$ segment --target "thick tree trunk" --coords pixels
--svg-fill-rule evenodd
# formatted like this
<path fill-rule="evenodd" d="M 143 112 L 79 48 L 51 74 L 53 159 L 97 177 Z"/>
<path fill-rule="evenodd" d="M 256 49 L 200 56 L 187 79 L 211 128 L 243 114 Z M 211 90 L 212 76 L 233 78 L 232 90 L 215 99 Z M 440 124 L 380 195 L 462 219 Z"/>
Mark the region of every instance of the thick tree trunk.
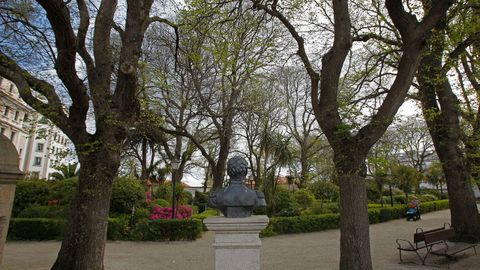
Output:
<path fill-rule="evenodd" d="M 445 21 L 436 27 L 436 32 L 429 41 L 429 47 L 422 58 L 417 78 L 419 82 L 421 100 L 423 113 L 437 153 L 441 162 L 446 179 L 451 211 L 451 223 L 459 240 L 468 241 L 478 241 L 480 234 L 480 218 L 470 181 L 471 176 L 464 152 L 460 149 L 461 141 L 461 129 L 459 121 L 460 114 L 458 100 L 452 90 L 445 71 L 442 67 L 442 58 L 444 51 Z"/>
<path fill-rule="evenodd" d="M 340 224 L 341 235 L 340 244 L 341 257 L 340 258 L 340 270 L 365 270 L 372 269 L 372 265 L 369 238 L 369 223 L 367 207 L 368 202 L 366 194 L 365 178 L 355 173 L 348 173 L 346 174 L 339 174 L 340 190 L 340 207 L 341 211 Z"/>
<path fill-rule="evenodd" d="M 78 189 L 73 203 L 68 226 L 66 230 L 64 239 L 56 261 L 51 270 L 100 270 L 104 269 L 103 261 L 104 255 L 111 195 L 113 179 L 116 175 L 120 161 L 120 153 L 111 149 L 106 149 L 106 147 L 102 147 L 80 158 L 81 167 L 80 171 Z"/>

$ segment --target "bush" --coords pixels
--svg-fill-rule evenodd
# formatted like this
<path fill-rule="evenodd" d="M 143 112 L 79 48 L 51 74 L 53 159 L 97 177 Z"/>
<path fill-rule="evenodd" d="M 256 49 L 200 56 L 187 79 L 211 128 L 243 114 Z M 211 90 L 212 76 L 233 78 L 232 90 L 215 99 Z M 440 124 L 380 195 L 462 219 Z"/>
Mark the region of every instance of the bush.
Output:
<path fill-rule="evenodd" d="M 138 180 L 134 178 L 125 178 L 118 178 L 114 180 L 113 185 L 111 200 L 110 212 L 125 214 L 130 214 L 133 206 L 139 207 L 145 200 L 145 193 L 144 188 Z"/>
<path fill-rule="evenodd" d="M 186 191 L 182 191 L 179 195 L 178 200 L 178 205 L 183 205 L 192 204 L 193 200 L 193 196 L 190 192 Z"/>
<path fill-rule="evenodd" d="M 404 195 L 404 192 L 401 190 L 397 188 L 392 187 L 392 194 L 393 196 L 398 195 Z M 382 195 L 385 196 L 390 196 L 389 189 L 390 188 L 385 188 L 383 191 Z"/>
<path fill-rule="evenodd" d="M 108 218 L 108 222 L 107 237 L 108 240 L 128 240 L 129 238 L 129 226 L 130 216 L 128 215 L 124 215 L 117 218 Z"/>
<path fill-rule="evenodd" d="M 135 211 L 134 217 L 135 221 L 136 221 L 144 219 L 148 219 L 149 215 L 150 217 L 151 209 L 149 208 L 138 207 L 140 208 L 136 208 Z"/>
<path fill-rule="evenodd" d="M 154 207 L 149 219 L 153 220 L 162 219 L 172 219 L 172 212 L 173 208 L 171 207 Z M 175 214 L 175 218 L 178 219 L 188 219 L 191 217 L 192 213 L 192 209 L 186 206 L 180 206 L 176 208 Z"/>
<path fill-rule="evenodd" d="M 154 206 L 161 207 L 167 207 L 172 205 L 167 201 L 163 199 L 156 199 L 154 200 L 150 203 L 151 208 L 152 207 L 156 207 Z"/>
<path fill-rule="evenodd" d="M 38 205 L 46 205 L 48 201 L 50 193 L 50 188 L 47 182 L 43 180 L 24 180 L 17 182 L 14 201 L 13 206 L 12 215 L 17 216 L 21 211 L 30 206 L 35 204 Z"/>
<path fill-rule="evenodd" d="M 209 209 L 201 213 L 193 215 L 192 216 L 192 217 L 190 218 L 199 220 L 203 222 L 204 219 L 213 216 L 218 216 L 219 214 L 219 210 L 215 209 Z"/>
<path fill-rule="evenodd" d="M 294 194 L 295 201 L 304 209 L 305 209 L 311 206 L 315 200 L 315 197 L 309 190 L 305 189 L 301 189 L 297 191 Z"/>
<path fill-rule="evenodd" d="M 66 220 L 62 219 L 33 218 L 32 218 L 11 218 L 8 233 L 8 239 L 13 240 L 53 240 L 60 239 L 63 235 L 64 229 L 66 225 Z"/>
<path fill-rule="evenodd" d="M 192 202 L 193 204 L 194 205 L 198 207 L 198 212 L 201 213 L 205 211 L 207 207 L 208 203 L 208 194 L 207 192 L 205 193 L 197 191 L 195 191 L 195 195 Z"/>
<path fill-rule="evenodd" d="M 394 203 L 397 204 L 406 204 L 407 202 L 404 194 L 402 195 L 397 195 L 393 196 Z"/>
<path fill-rule="evenodd" d="M 314 195 L 316 199 L 326 201 L 337 201 L 339 197 L 339 187 L 333 183 L 332 182 L 322 181 L 318 181 L 311 183 L 308 187 L 308 188 Z"/>
<path fill-rule="evenodd" d="M 69 204 L 73 201 L 77 188 L 78 183 L 78 179 L 76 176 L 75 178 L 71 178 L 63 180 L 56 181 L 51 184 L 51 191 L 50 200 L 58 200 L 58 204 L 61 205 L 71 205 Z"/>
<path fill-rule="evenodd" d="M 157 220 L 143 220 L 137 223 L 131 234 L 131 239 L 139 241 L 164 241 L 168 240 L 172 241 L 185 240 L 195 240 L 201 235 L 202 229 L 202 222 L 196 219 L 180 220 L 167 220 L 159 219 Z"/>
<path fill-rule="evenodd" d="M 18 215 L 18 217 L 23 218 L 67 218 L 68 214 L 67 208 L 56 205 L 49 206 L 41 205 L 33 205 L 28 207 L 21 211 Z"/>
<path fill-rule="evenodd" d="M 293 194 L 288 190 L 282 187 L 278 187 L 275 192 L 273 199 L 273 204 L 272 206 L 273 214 L 280 212 L 281 210 L 291 208 L 296 206 L 296 203 Z"/>
<path fill-rule="evenodd" d="M 321 231 L 323 230 L 339 228 L 339 214 L 323 214 L 319 215 L 307 215 L 292 217 L 271 217 L 268 227 L 261 232 L 261 236 L 269 236 L 278 234 L 299 233 Z M 371 224 L 387 221 L 404 217 L 406 212 L 406 206 L 402 205 L 398 205 L 393 207 L 375 208 L 368 209 L 369 220 Z M 441 201 L 437 201 L 422 203 L 421 206 L 421 212 L 426 213 L 439 210 L 448 209 L 448 200 L 443 200 Z"/>
<path fill-rule="evenodd" d="M 325 203 L 321 201 L 315 201 L 313 204 L 309 209 L 312 214 L 316 215 L 320 214 L 335 213 L 339 213 L 339 207 L 338 203 Z"/>
<path fill-rule="evenodd" d="M 298 217 L 271 217 L 269 224 L 265 230 L 266 234 L 261 234 L 265 236 L 272 233 L 277 234 L 282 234 L 299 233 L 319 231 L 330 229 L 339 228 L 339 214 L 325 214 L 323 215 L 297 216 Z"/>

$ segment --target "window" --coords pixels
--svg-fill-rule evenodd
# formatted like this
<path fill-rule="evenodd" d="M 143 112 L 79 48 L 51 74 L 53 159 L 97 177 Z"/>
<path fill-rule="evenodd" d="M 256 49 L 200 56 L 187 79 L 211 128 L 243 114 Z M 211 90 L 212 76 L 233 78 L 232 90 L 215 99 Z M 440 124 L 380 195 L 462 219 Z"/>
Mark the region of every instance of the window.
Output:
<path fill-rule="evenodd" d="M 33 166 L 41 166 L 42 158 L 40 157 L 35 157 Z"/>
<path fill-rule="evenodd" d="M 17 132 L 13 132 L 12 130 L 10 138 L 11 141 L 14 141 L 16 133 Z"/>
<path fill-rule="evenodd" d="M 7 117 L 8 117 L 10 109 L 10 107 L 9 106 L 5 106 L 3 113 L 4 116 Z"/>
<path fill-rule="evenodd" d="M 14 118 L 15 121 L 18 121 L 19 115 L 19 111 L 15 111 Z"/>
<path fill-rule="evenodd" d="M 5 128 L 4 127 L 0 127 L 0 134 L 3 135 L 4 135 L 5 131 Z"/>
<path fill-rule="evenodd" d="M 44 144 L 42 143 L 37 143 L 37 146 L 36 151 L 39 152 L 43 152 L 44 148 Z"/>
<path fill-rule="evenodd" d="M 29 114 L 26 113 L 24 116 L 23 121 L 25 122 L 29 120 Z"/>
<path fill-rule="evenodd" d="M 12 84 L 10 84 L 9 92 L 12 93 L 13 91 L 14 85 Z"/>

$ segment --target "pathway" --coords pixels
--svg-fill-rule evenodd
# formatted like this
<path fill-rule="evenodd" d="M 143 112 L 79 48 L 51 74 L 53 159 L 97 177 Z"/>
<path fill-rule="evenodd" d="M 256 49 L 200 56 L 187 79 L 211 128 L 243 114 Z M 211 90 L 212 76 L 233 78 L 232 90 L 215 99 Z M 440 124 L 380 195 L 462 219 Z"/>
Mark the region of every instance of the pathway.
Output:
<path fill-rule="evenodd" d="M 214 234 L 206 232 L 201 239 L 193 242 L 136 242 L 108 241 L 106 251 L 105 262 L 106 270 L 213 270 L 213 252 L 211 245 Z M 330 230 L 323 232 L 277 236 L 262 239 L 262 270 L 289 270 L 300 269 L 304 270 L 331 269 L 338 269 L 339 257 L 339 230 Z M 450 220 L 449 209 L 422 215 L 422 221 L 408 222 L 403 219 L 372 225 L 370 232 L 373 264 L 375 270 L 447 269 L 447 265 L 443 259 L 435 256 L 427 258 L 427 263 L 440 263 L 440 266 L 420 266 L 414 254 L 407 254 L 405 259 L 412 259 L 409 263 L 399 264 L 398 252 L 394 240 L 398 238 L 411 239 L 416 227 L 429 228 L 438 227 Z M 60 246 L 59 242 L 54 241 L 42 242 L 15 242 L 7 242 L 2 270 L 47 270 L 53 263 Z M 467 255 L 463 256 L 459 261 L 450 264 L 450 270 L 469 270 L 480 269 L 480 255 L 475 256 L 472 251 L 467 251 Z"/>

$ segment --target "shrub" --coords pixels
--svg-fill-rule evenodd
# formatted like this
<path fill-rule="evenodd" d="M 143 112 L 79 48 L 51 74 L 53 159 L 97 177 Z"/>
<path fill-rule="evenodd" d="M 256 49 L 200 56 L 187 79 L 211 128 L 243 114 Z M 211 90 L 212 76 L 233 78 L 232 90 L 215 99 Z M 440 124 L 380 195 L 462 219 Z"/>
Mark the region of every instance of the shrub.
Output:
<path fill-rule="evenodd" d="M 150 217 L 151 209 L 147 208 L 140 207 L 135 209 L 134 217 L 135 221 L 137 221 L 143 219 L 148 219 L 149 215 Z"/>
<path fill-rule="evenodd" d="M 171 207 L 154 207 L 149 219 L 153 220 L 162 219 L 171 219 L 172 217 L 172 212 L 173 208 Z M 192 214 L 192 209 L 186 206 L 180 206 L 176 209 L 175 214 L 175 218 L 178 219 L 189 219 Z"/>
<path fill-rule="evenodd" d="M 311 183 L 308 187 L 308 188 L 314 195 L 316 199 L 326 201 L 336 201 L 339 197 L 339 187 L 333 183 L 332 182 L 324 181 L 318 181 Z"/>
<path fill-rule="evenodd" d="M 430 194 L 425 194 L 423 195 L 419 195 L 418 198 L 420 201 L 421 202 L 427 202 L 439 200 L 437 199 L 439 198 L 434 195 Z"/>
<path fill-rule="evenodd" d="M 198 212 L 201 213 L 205 211 L 207 207 L 208 201 L 208 193 L 198 192 L 200 191 L 195 191 L 195 195 L 193 199 L 192 203 L 198 207 Z"/>
<path fill-rule="evenodd" d="M 71 205 L 69 204 L 73 201 L 77 188 L 78 183 L 78 179 L 76 176 L 75 178 L 71 178 L 63 180 L 53 182 L 51 185 L 51 191 L 50 200 L 58 200 L 58 204 L 61 205 Z"/>
<path fill-rule="evenodd" d="M 192 204 L 193 200 L 193 196 L 190 192 L 186 191 L 182 191 L 179 195 L 178 200 L 178 204 L 181 205 Z"/>
<path fill-rule="evenodd" d="M 122 215 L 124 216 L 120 216 L 117 218 L 108 218 L 108 222 L 107 237 L 108 240 L 125 240 L 129 239 L 129 226 L 130 216 L 128 215 Z"/>
<path fill-rule="evenodd" d="M 10 222 L 8 234 L 8 239 L 13 240 L 50 240 L 59 239 L 62 237 L 66 223 L 66 220 L 62 219 L 33 218 L 12 218 Z"/>
<path fill-rule="evenodd" d="M 270 230 L 277 234 L 301 233 L 308 232 L 320 231 L 330 229 L 339 228 L 339 214 L 325 214 L 323 215 L 297 216 L 295 217 L 272 217 L 268 226 L 267 227 L 267 231 Z M 268 228 L 269 225 L 272 228 Z"/>
<path fill-rule="evenodd" d="M 156 220 L 143 220 L 137 223 L 131 234 L 131 239 L 139 241 L 163 241 L 168 240 L 172 241 L 183 240 L 195 240 L 201 235 L 202 229 L 202 222 L 196 219 L 180 220 L 168 220 L 158 219 Z"/>
<path fill-rule="evenodd" d="M 219 210 L 215 209 L 209 209 L 201 213 L 193 215 L 191 216 L 193 217 L 190 218 L 199 220 L 203 221 L 206 218 L 213 216 L 218 216 L 219 214 Z"/>
<path fill-rule="evenodd" d="M 372 202 L 376 202 L 379 201 L 382 195 L 378 189 L 377 188 L 374 181 L 367 181 L 366 185 L 367 197 L 368 201 Z"/>
<path fill-rule="evenodd" d="M 50 188 L 47 182 L 43 180 L 23 180 L 18 182 L 17 182 L 14 201 L 13 206 L 12 215 L 17 216 L 21 211 L 30 206 L 35 204 L 40 205 L 46 205 L 49 198 Z"/>
<path fill-rule="evenodd" d="M 305 209 L 311 206 L 315 200 L 315 197 L 309 190 L 305 189 L 301 189 L 297 191 L 294 194 L 295 201 L 304 209 Z"/>
<path fill-rule="evenodd" d="M 402 195 L 397 195 L 393 196 L 394 203 L 399 204 L 406 204 L 407 202 L 404 194 Z"/>
<path fill-rule="evenodd" d="M 153 206 L 161 207 L 165 207 L 170 206 L 170 203 L 167 201 L 163 199 L 157 199 L 153 200 L 150 204 L 150 206 L 155 207 Z"/>
<path fill-rule="evenodd" d="M 41 205 L 32 205 L 22 210 L 18 215 L 18 217 L 23 218 L 65 218 L 68 216 L 68 212 L 66 208 L 56 205 L 49 206 Z"/>
<path fill-rule="evenodd" d="M 143 187 L 137 179 L 133 178 L 118 178 L 114 180 L 113 185 L 111 200 L 110 212 L 121 213 L 127 214 L 131 213 L 132 208 L 134 205 L 138 207 L 145 201 L 145 192 Z"/>
<path fill-rule="evenodd" d="M 312 214 L 316 215 L 320 214 L 335 213 L 339 213 L 339 207 L 338 203 L 327 203 L 320 201 L 315 201 L 309 209 Z"/>
<path fill-rule="evenodd" d="M 288 190 L 282 187 L 278 187 L 275 192 L 273 199 L 274 199 L 272 207 L 274 214 L 279 212 L 284 209 L 295 207 L 296 202 L 295 201 L 293 194 Z"/>

